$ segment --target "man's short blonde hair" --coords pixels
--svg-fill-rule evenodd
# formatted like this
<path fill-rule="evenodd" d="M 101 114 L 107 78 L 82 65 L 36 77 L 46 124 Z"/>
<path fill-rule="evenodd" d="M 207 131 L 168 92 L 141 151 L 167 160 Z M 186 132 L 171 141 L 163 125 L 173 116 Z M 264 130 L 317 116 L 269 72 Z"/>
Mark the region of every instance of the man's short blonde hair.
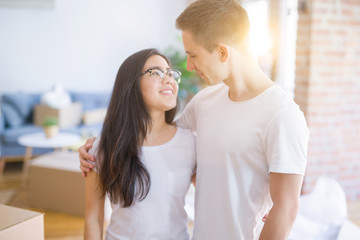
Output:
<path fill-rule="evenodd" d="M 246 11 L 237 0 L 197 0 L 187 7 L 176 20 L 176 27 L 183 31 L 189 31 L 193 36 L 195 41 L 204 47 L 211 53 L 219 43 L 230 44 L 238 44 L 248 37 L 249 31 L 249 20 Z"/>

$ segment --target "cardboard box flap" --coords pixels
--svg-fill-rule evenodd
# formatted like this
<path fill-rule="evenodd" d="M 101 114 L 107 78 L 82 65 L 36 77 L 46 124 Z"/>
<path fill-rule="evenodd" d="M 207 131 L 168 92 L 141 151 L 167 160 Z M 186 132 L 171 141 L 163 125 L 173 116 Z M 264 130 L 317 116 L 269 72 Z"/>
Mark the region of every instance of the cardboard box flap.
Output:
<path fill-rule="evenodd" d="M 5 205 L 0 205 L 0 216 L 1 214 L 0 223 L 0 230 L 3 230 L 11 227 L 15 225 L 26 221 L 39 215 L 43 215 L 43 213 L 34 212 L 32 211 L 18 208 L 12 207 Z"/>
<path fill-rule="evenodd" d="M 80 165 L 78 157 L 78 152 L 56 152 L 37 157 L 36 159 L 32 160 L 31 166 L 34 166 L 46 168 L 58 169 L 75 172 L 81 172 L 79 167 Z"/>

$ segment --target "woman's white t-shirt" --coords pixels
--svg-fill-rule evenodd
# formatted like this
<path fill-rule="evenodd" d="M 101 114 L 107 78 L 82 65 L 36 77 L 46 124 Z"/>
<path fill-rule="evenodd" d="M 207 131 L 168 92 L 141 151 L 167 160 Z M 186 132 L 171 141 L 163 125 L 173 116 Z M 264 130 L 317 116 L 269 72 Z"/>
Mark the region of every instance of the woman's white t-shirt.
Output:
<path fill-rule="evenodd" d="M 151 186 L 148 195 L 144 200 L 137 202 L 132 206 L 128 208 L 122 208 L 120 204 L 111 204 L 113 210 L 110 222 L 107 228 L 106 239 L 137 240 L 189 240 L 189 235 L 187 229 L 187 215 L 184 208 L 185 204 L 185 197 L 191 182 L 191 178 L 196 169 L 195 156 L 195 144 L 194 137 L 191 131 L 178 127 L 175 136 L 168 142 L 164 144 L 156 146 L 145 146 L 141 147 L 142 153 L 142 160 L 150 174 L 151 182 Z M 99 142 L 99 137 L 95 142 L 93 147 L 90 151 L 94 156 Z"/>

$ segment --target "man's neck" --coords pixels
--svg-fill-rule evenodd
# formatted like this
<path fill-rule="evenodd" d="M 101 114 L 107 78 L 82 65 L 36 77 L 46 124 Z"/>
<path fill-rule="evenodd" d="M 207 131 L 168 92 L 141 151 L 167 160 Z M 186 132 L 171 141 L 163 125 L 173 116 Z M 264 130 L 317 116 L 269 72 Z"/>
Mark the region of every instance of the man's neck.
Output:
<path fill-rule="evenodd" d="M 268 88 L 274 84 L 261 70 L 253 56 L 243 57 L 235 57 L 230 66 L 231 72 L 228 79 L 224 80 L 224 82 L 229 88 L 229 98 L 233 101 L 240 102 L 248 100 L 253 98 L 260 94 Z"/>

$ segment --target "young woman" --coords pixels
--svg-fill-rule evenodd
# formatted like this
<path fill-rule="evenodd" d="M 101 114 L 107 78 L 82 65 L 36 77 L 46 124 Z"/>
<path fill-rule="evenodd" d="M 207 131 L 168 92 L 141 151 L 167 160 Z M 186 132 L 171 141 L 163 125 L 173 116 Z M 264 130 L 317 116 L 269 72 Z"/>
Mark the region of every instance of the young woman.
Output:
<path fill-rule="evenodd" d="M 171 69 L 170 64 L 167 58 L 154 49 L 147 49 L 138 52 L 127 58 L 119 69 L 100 138 L 96 139 L 90 152 L 96 157 L 95 170 L 89 173 L 85 181 L 86 191 L 85 239 L 101 239 L 102 235 L 104 212 L 104 196 L 108 195 L 112 204 L 113 211 L 110 222 L 107 228 L 106 239 L 138 239 L 175 240 L 189 239 L 187 228 L 187 215 L 184 208 L 185 204 L 185 195 L 190 185 L 192 176 L 195 171 L 195 142 L 191 131 L 175 127 L 172 122 L 176 113 L 177 96 L 180 73 Z"/>

